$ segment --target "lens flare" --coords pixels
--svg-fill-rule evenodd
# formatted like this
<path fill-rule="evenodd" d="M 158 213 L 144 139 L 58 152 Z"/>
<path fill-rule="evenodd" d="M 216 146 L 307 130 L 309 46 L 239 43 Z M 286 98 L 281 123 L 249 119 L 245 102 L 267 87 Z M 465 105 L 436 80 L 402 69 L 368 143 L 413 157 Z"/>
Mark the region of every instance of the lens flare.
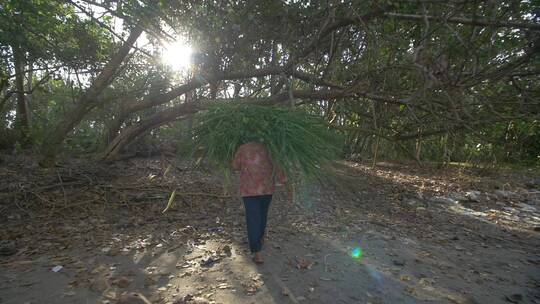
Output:
<path fill-rule="evenodd" d="M 361 248 L 357 247 L 356 247 L 352 249 L 350 253 L 351 257 L 355 259 L 360 259 L 362 257 L 363 253 Z"/>
<path fill-rule="evenodd" d="M 369 275 L 377 285 L 377 289 L 378 288 L 383 285 L 383 278 L 379 272 L 372 266 L 365 264 L 364 263 L 365 268 Z"/>

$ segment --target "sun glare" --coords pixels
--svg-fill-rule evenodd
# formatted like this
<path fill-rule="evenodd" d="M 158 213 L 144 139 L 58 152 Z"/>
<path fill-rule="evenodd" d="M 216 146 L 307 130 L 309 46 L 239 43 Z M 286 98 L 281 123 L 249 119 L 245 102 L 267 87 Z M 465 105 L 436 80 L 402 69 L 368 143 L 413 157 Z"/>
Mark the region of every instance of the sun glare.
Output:
<path fill-rule="evenodd" d="M 164 46 L 162 57 L 163 62 L 171 67 L 176 70 L 181 70 L 188 69 L 192 62 L 192 57 L 193 49 L 188 45 L 184 43 L 180 42 L 175 42 Z"/>

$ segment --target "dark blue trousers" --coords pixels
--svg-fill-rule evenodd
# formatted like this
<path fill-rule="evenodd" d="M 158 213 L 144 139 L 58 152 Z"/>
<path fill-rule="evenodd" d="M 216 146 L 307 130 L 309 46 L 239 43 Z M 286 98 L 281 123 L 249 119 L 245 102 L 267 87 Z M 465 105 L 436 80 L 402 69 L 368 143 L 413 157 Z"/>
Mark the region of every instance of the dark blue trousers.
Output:
<path fill-rule="evenodd" d="M 267 221 L 267 217 L 270 203 L 272 199 L 272 195 L 262 195 L 260 196 L 255 196 L 243 197 L 246 218 L 248 237 L 250 251 L 253 253 L 261 251 L 262 243 L 261 245 L 261 240 L 265 232 Z"/>

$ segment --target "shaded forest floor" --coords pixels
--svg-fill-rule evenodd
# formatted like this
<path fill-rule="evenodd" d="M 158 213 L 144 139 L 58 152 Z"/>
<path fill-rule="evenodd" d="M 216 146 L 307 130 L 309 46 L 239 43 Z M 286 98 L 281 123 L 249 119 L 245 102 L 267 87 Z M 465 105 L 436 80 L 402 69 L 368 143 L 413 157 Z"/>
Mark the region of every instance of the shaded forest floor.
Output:
<path fill-rule="evenodd" d="M 532 173 L 502 172 L 483 172 L 471 169 L 423 167 L 381 163 L 374 169 L 364 164 L 345 162 L 336 169 L 339 179 L 335 185 L 300 187 L 294 205 L 286 201 L 282 193 L 277 193 L 270 209 L 268 241 L 265 246 L 266 264 L 255 266 L 249 258 L 245 236 L 243 209 L 239 199 L 225 195 L 217 176 L 163 159 L 133 159 L 106 166 L 80 160 L 71 160 L 54 169 L 41 169 L 33 158 L 5 156 L 0 169 L 0 303 L 343 303 L 540 303 L 540 175 Z M 173 189 L 177 189 L 176 205 L 170 210 L 162 213 Z"/>

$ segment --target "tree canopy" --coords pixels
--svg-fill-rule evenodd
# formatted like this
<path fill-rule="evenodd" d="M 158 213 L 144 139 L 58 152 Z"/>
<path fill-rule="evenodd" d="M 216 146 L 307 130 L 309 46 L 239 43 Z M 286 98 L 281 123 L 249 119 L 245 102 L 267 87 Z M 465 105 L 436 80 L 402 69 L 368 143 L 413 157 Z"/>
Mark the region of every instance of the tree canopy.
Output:
<path fill-rule="evenodd" d="M 61 1 L 25 0 L 0 0 L 0 112 L 3 118 L 0 143 L 3 148 L 25 147 L 41 153 L 50 164 L 61 151 L 95 153 L 108 160 L 116 159 L 134 141 L 174 142 L 184 146 L 182 134 L 193 125 L 193 115 L 213 104 L 226 102 L 294 106 L 326 119 L 329 126 L 344 134 L 345 154 L 371 158 L 382 157 L 453 161 L 479 160 L 540 163 L 540 13 L 534 1 L 445 1 L 433 0 L 371 1 L 226 1 L 75 0 Z M 190 66 L 179 70 L 172 68 L 162 55 L 167 46 L 179 41 L 193 49 Z"/>

